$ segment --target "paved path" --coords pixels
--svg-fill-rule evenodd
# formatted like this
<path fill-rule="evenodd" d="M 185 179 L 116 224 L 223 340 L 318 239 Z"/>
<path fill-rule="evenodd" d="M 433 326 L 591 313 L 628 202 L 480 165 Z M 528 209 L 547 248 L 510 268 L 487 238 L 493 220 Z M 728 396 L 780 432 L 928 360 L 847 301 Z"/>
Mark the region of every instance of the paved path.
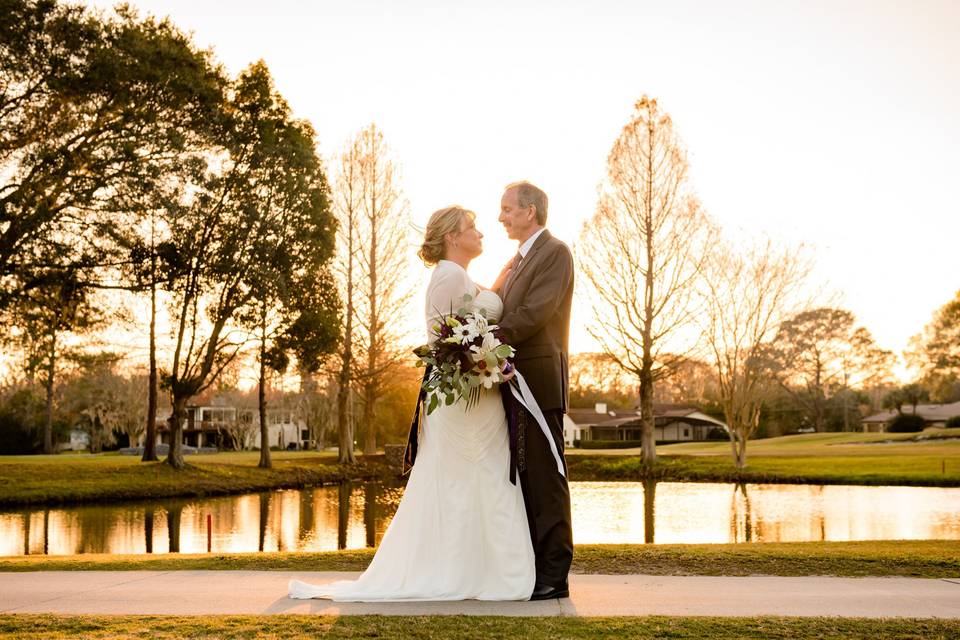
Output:
<path fill-rule="evenodd" d="M 339 603 L 321 600 L 302 601 L 286 598 L 287 582 L 292 578 L 318 583 L 357 576 L 353 573 L 333 572 L 229 571 L 87 571 L 0 573 L 0 613 L 121 614 L 325 614 L 334 615 L 367 614 L 404 615 L 445 614 L 532 616 L 564 615 L 579 616 L 757 616 L 925 617 L 960 618 L 960 579 L 792 577 L 698 577 L 627 575 L 571 575 L 571 598 L 544 602 L 505 602 Z"/>

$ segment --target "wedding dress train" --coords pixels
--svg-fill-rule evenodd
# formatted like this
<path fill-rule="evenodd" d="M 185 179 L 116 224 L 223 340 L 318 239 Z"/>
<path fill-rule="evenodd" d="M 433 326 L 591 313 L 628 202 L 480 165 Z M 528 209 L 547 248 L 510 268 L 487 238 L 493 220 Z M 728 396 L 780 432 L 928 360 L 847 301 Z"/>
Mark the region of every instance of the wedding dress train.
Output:
<path fill-rule="evenodd" d="M 534 557 L 520 486 L 509 483 L 509 448 L 507 423 L 498 389 L 483 390 L 478 403 L 467 410 L 463 401 L 449 406 L 441 406 L 424 418 L 418 454 L 400 504 L 368 569 L 356 580 L 317 585 L 291 580 L 289 593 L 292 598 L 327 598 L 338 601 L 487 600 L 528 600 L 535 581 Z M 472 304 L 485 310 L 489 319 L 499 319 L 503 305 L 494 292 L 478 290 L 460 265 L 442 260 L 434 270 L 427 296 L 426 319 L 429 328 L 437 314 L 457 309 L 464 294 L 477 295 Z"/>

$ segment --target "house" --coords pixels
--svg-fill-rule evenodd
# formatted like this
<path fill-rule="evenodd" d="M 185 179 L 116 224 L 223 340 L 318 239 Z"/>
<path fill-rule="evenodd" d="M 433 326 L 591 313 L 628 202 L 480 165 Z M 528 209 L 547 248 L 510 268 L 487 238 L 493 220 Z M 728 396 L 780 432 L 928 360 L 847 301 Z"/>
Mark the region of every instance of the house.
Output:
<path fill-rule="evenodd" d="M 75 427 L 69 431 L 69 441 L 65 442 L 58 442 L 57 447 L 58 451 L 84 451 L 89 449 L 90 445 L 90 437 L 88 433 L 82 429 Z"/>
<path fill-rule="evenodd" d="M 569 430 L 570 435 L 578 435 L 578 441 L 640 441 L 642 429 L 639 410 L 610 409 L 604 404 L 599 402 L 594 409 L 570 409 L 567 415 L 575 427 Z M 719 429 L 725 434 L 728 428 L 723 422 L 702 412 L 698 408 L 687 405 L 664 404 L 654 403 L 654 434 L 656 442 L 661 443 L 707 440 L 713 430 Z M 572 445 L 572 439 L 568 438 L 568 429 L 565 427 L 565 441 Z"/>
<path fill-rule="evenodd" d="M 189 405 L 186 409 L 186 416 L 183 422 L 183 444 L 195 447 L 216 447 L 220 449 L 240 449 L 260 448 L 261 440 L 258 408 L 230 403 L 221 398 L 214 397 L 201 404 Z M 267 407 L 268 446 L 283 449 L 290 447 L 303 448 L 307 446 L 307 431 L 289 407 Z M 163 416 L 158 415 L 158 443 L 169 443 L 168 419 L 171 412 L 168 408 Z"/>
<path fill-rule="evenodd" d="M 924 418 L 927 427 L 943 427 L 948 419 L 955 416 L 960 416 L 960 401 L 948 404 L 916 404 L 916 414 Z M 885 432 L 889 421 L 898 413 L 894 410 L 877 413 L 862 419 L 862 432 Z M 902 409 L 904 413 L 913 413 L 913 405 L 904 405 Z"/>

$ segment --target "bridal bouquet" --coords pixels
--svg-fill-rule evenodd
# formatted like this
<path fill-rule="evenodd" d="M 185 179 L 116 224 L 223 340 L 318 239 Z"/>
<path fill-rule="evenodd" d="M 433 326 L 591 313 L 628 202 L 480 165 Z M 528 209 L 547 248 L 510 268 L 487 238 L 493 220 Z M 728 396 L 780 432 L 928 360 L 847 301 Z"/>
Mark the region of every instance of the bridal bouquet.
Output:
<path fill-rule="evenodd" d="M 430 365 L 430 370 L 421 387 L 427 398 L 427 414 L 431 413 L 442 403 L 450 405 L 466 397 L 468 409 L 479 400 L 481 387 L 488 389 L 504 381 L 503 367 L 514 354 L 514 349 L 499 338 L 497 325 L 490 323 L 482 310 L 468 310 L 472 297 L 466 294 L 463 299 L 464 306 L 455 313 L 441 314 L 431 330 L 437 339 L 433 343 L 420 346 L 414 350 L 418 367 Z"/>

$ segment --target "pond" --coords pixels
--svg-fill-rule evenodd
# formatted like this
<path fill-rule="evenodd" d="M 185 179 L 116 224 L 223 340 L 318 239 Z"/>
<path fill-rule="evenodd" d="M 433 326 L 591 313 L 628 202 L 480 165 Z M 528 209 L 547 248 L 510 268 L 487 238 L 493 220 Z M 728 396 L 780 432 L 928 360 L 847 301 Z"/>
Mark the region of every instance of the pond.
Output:
<path fill-rule="evenodd" d="M 887 487 L 704 483 L 572 482 L 571 489 L 575 543 L 699 543 L 873 540 L 884 539 L 960 539 L 960 488 Z M 369 547 L 378 544 L 401 499 L 403 487 L 371 482 L 223 497 L 28 509 L 0 512 L 0 555 L 109 553 L 118 554 L 207 552 L 208 539 L 212 552 L 323 551 Z"/>

